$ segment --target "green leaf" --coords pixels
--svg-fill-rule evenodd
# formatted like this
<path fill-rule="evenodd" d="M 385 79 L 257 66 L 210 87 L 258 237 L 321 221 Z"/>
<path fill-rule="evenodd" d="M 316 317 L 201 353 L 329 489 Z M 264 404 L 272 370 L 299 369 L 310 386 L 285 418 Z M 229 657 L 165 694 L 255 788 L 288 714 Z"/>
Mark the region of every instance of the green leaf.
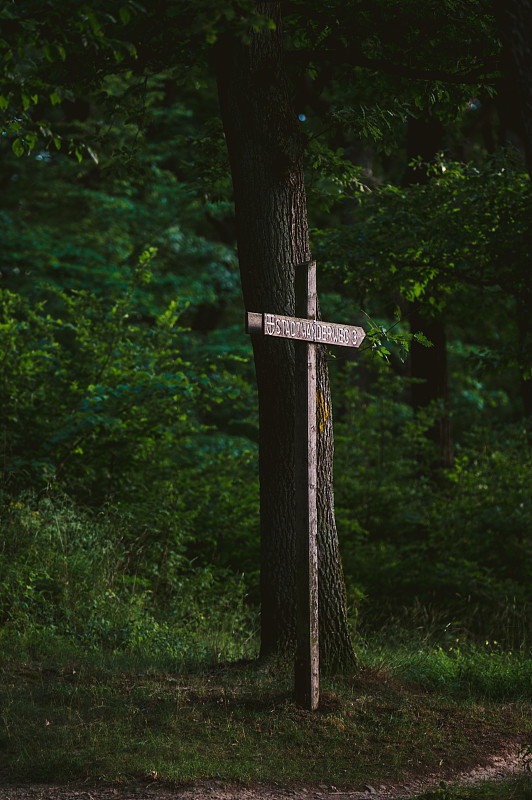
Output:
<path fill-rule="evenodd" d="M 22 141 L 18 138 L 17 137 L 12 144 L 12 149 L 15 156 L 19 157 L 23 155 L 24 153 L 24 145 Z"/>
<path fill-rule="evenodd" d="M 37 140 L 37 135 L 34 133 L 28 133 L 25 138 L 25 143 L 28 150 L 29 151 L 30 151 L 35 147 Z"/>
<path fill-rule="evenodd" d="M 96 36 L 101 37 L 101 27 L 99 21 L 94 13 L 88 13 L 87 17 L 91 25 L 93 31 Z"/>
<path fill-rule="evenodd" d="M 420 344 L 427 347 L 433 347 L 433 343 L 421 332 L 419 332 L 415 334 L 413 338 Z"/>

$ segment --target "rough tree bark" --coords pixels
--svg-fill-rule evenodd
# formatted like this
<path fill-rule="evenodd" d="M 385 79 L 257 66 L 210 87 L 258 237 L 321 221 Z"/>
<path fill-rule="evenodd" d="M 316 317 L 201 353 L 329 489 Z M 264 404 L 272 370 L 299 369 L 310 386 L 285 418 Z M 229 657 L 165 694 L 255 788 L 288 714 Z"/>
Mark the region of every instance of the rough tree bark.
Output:
<path fill-rule="evenodd" d="M 283 61 L 280 2 L 256 2 L 257 9 L 276 21 L 276 30 L 252 33 L 249 45 L 228 35 L 217 44 L 215 62 L 221 112 L 231 165 L 237 226 L 237 237 L 243 296 L 246 310 L 295 315 L 294 265 L 311 260 L 303 169 L 304 142 L 291 100 L 291 89 Z M 294 346 L 291 341 L 253 336 L 253 347 L 259 399 L 259 464 L 261 504 L 261 656 L 267 656 L 282 649 L 294 648 L 295 632 L 294 405 Z M 319 407 L 321 412 L 318 451 L 318 530 L 320 599 L 320 664 L 328 668 L 353 667 L 356 661 L 349 634 L 344 587 L 334 520 L 332 485 L 333 448 L 330 391 L 325 355 L 318 356 Z"/>

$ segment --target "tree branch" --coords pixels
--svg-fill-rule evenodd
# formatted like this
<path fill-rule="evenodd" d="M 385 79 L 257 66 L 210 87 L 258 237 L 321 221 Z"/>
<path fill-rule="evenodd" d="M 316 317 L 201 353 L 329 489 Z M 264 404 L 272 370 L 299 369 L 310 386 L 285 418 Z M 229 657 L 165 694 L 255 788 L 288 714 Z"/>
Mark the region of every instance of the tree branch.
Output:
<path fill-rule="evenodd" d="M 423 81 L 437 81 L 445 83 L 460 84 L 476 83 L 480 80 L 491 80 L 500 77 L 502 67 L 499 55 L 488 58 L 477 68 L 462 72 L 458 71 L 455 72 L 443 69 L 426 69 L 422 67 L 414 67 L 384 59 L 367 57 L 361 52 L 348 47 L 323 50 L 321 54 L 336 66 L 343 64 L 386 73 L 394 76 Z M 316 57 L 316 51 L 298 50 L 291 53 L 289 57 L 293 64 L 298 64 L 302 68 Z"/>

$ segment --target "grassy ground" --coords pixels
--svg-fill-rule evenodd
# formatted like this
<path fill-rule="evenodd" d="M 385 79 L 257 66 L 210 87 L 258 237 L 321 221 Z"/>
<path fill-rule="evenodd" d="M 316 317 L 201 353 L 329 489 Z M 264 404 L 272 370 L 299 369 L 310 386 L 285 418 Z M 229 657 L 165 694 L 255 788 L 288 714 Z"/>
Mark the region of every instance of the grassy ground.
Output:
<path fill-rule="evenodd" d="M 156 780 L 176 785 L 214 778 L 247 784 L 258 781 L 295 785 L 325 784 L 339 788 L 408 781 L 412 777 L 433 774 L 450 781 L 454 772 L 482 762 L 491 754 L 532 742 L 532 665 L 528 654 L 503 654 L 494 649 L 420 647 L 387 648 L 374 642 L 361 649 L 362 668 L 359 674 L 322 682 L 321 706 L 316 714 L 300 710 L 292 700 L 292 666 L 281 661 L 264 665 L 254 661 L 210 665 L 182 666 L 142 661 L 135 657 L 86 654 L 62 647 L 39 654 L 6 649 L 1 670 L 0 775 L 6 780 L 65 782 L 81 778 L 109 781 Z M 424 797 L 444 799 L 496 797 L 489 794 L 451 794 L 444 789 Z M 515 798 L 516 784 L 499 788 L 498 799 Z"/>
<path fill-rule="evenodd" d="M 419 795 L 415 800 L 530 800 L 532 796 L 532 787 L 529 778 L 519 778 L 510 782 L 496 783 L 485 782 L 477 786 L 471 787 L 450 787 L 444 786 Z"/>

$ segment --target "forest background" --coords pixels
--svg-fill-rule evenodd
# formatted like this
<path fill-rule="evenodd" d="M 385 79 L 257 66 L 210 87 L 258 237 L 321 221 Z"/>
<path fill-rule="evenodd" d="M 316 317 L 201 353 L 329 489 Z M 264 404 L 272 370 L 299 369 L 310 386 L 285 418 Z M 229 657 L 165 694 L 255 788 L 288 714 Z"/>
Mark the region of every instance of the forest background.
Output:
<path fill-rule="evenodd" d="M 251 345 L 245 334 L 229 166 L 212 65 L 203 54 L 230 25 L 266 27 L 249 3 L 220 3 L 215 15 L 205 2 L 177 14 L 189 14 L 185 44 L 170 67 L 161 20 L 133 1 L 109 10 L 96 2 L 71 12 L 69 34 L 61 33 L 61 16 L 43 3 L 7 4 L 1 12 L 4 70 L 0 103 L 5 125 L 0 143 L 1 457 L 0 642 L 6 654 L 42 659 L 58 652 L 134 657 L 158 664 L 189 665 L 256 657 L 258 648 L 259 562 L 258 412 Z M 502 61 L 500 32 L 488 3 L 432 3 L 426 17 L 383 1 L 371 11 L 354 3 L 358 42 L 349 78 L 326 80 L 327 62 L 307 56 L 311 48 L 351 47 L 330 3 L 303 28 L 298 3 L 289 4 L 284 23 L 295 110 L 306 142 L 305 165 L 311 247 L 318 264 L 318 290 L 323 318 L 363 325 L 369 344 L 354 355 L 329 354 L 335 433 L 335 508 L 353 641 L 358 655 L 418 636 L 436 652 L 479 648 L 507 664 L 510 651 L 529 664 L 532 587 L 530 240 L 530 186 L 518 100 Z M 162 35 L 160 49 L 146 55 L 139 32 L 147 26 Z M 430 52 L 431 74 L 419 66 Z M 70 34 L 81 50 L 68 50 Z"/>

